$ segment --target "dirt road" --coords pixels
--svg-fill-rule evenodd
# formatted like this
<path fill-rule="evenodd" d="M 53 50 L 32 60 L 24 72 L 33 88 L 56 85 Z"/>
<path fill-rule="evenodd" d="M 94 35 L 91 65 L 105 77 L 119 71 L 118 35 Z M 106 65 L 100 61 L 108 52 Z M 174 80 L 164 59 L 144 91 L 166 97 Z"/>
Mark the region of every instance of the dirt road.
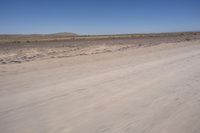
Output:
<path fill-rule="evenodd" d="M 104 53 L 96 55 L 90 55 L 67 58 L 42 60 L 42 61 L 27 62 L 19 64 L 12 64 L 0 65 L 0 132 L 3 133 L 198 133 L 200 129 L 200 41 L 185 42 L 166 44 L 161 44 L 156 46 L 136 48 L 110 53 Z"/>

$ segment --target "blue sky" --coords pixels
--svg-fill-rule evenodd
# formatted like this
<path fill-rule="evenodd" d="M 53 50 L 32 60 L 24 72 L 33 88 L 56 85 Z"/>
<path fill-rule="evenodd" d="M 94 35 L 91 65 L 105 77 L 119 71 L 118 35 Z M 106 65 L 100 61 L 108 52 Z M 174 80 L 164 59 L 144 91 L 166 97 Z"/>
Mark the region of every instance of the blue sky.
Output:
<path fill-rule="evenodd" d="M 200 0 L 47 0 L 0 0 L 0 34 L 14 34 L 23 33 L 23 34 L 40 33 L 72 32 L 80 34 L 113 34 L 136 33 L 163 32 L 190 31 L 200 31 Z"/>

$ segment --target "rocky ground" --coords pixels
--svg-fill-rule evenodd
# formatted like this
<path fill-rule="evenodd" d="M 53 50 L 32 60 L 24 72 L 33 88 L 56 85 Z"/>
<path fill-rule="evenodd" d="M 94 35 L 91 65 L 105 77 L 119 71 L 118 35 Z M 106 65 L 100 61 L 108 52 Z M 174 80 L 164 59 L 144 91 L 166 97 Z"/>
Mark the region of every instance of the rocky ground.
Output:
<path fill-rule="evenodd" d="M 77 39 L 76 38 L 64 40 L 44 41 L 35 41 L 31 42 L 27 41 L 21 42 L 15 41 L 5 43 L 0 40 L 0 64 L 16 63 L 20 63 L 30 61 L 53 58 L 58 58 L 78 56 L 85 55 L 97 54 L 101 53 L 119 51 L 131 48 L 143 47 L 148 46 L 157 45 L 163 43 L 174 43 L 187 41 L 196 40 L 200 39 L 200 32 L 195 33 L 180 33 L 158 34 L 141 35 L 137 36 L 129 37 L 120 36 L 115 38 L 111 37 L 102 38 L 100 37 L 87 38 Z"/>

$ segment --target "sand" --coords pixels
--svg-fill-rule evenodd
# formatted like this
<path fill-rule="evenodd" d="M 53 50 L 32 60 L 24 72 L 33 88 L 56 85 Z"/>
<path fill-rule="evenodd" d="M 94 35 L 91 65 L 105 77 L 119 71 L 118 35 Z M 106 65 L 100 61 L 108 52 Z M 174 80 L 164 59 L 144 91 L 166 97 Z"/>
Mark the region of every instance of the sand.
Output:
<path fill-rule="evenodd" d="M 76 56 L 65 58 L 53 58 L 20 63 L 10 63 L 0 65 L 0 132 L 5 133 L 198 133 L 200 130 L 200 45 L 200 40 L 192 41 L 170 43 L 163 43 L 149 47 L 130 48 L 125 50 L 98 54 L 90 54 L 82 56 Z"/>

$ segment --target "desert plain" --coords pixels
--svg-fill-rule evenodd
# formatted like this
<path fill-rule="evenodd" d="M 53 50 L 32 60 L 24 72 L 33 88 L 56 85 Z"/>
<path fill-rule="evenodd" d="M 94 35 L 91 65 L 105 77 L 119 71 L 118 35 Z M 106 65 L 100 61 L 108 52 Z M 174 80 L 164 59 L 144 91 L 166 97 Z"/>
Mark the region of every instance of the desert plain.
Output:
<path fill-rule="evenodd" d="M 21 35 L 4 35 L 0 36 L 0 132 L 3 133 L 200 133 L 200 32 L 183 32 L 181 33 L 141 34 L 129 35 L 80 36 L 75 34 L 37 35 L 31 35 L 27 36 Z"/>

